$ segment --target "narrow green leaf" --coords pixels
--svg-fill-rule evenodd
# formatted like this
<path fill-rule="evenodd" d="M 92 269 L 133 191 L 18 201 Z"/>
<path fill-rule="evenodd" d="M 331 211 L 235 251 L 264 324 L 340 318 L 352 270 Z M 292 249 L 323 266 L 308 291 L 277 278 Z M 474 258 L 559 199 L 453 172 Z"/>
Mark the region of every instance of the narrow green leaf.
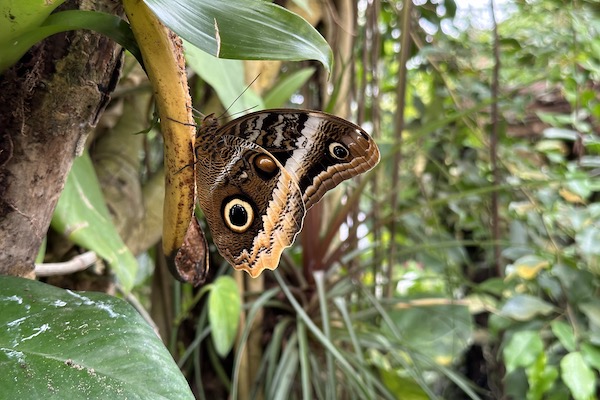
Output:
<path fill-rule="evenodd" d="M 535 331 L 520 331 L 513 334 L 509 341 L 503 350 L 503 356 L 508 374 L 519 367 L 527 367 L 533 364 L 536 360 L 539 354 L 543 352 L 543 343 L 539 333 Z"/>
<path fill-rule="evenodd" d="M 124 301 L 104 294 L 67 291 L 32 280 L 3 276 L 0 280 L 0 338 L 0 369 L 8 373 L 0 374 L 1 397 L 9 399 L 33 399 L 50 398 L 73 399 L 194 399 L 193 395 L 185 379 L 162 342 L 134 308 Z"/>
<path fill-rule="evenodd" d="M 561 371 L 561 377 L 563 381 L 569 389 L 575 400 L 590 400 L 594 398 L 596 382 L 596 378 L 593 371 L 585 362 L 580 352 L 572 352 L 563 357 L 560 363 Z"/>
<path fill-rule="evenodd" d="M 311 400 L 310 372 L 310 363 L 309 358 L 310 348 L 309 350 L 306 328 L 300 319 L 297 319 L 296 329 L 298 338 L 298 354 L 300 365 L 302 396 L 302 400 Z"/>
<path fill-rule="evenodd" d="M 15 63 L 36 43 L 56 33 L 79 29 L 88 29 L 105 35 L 120 44 L 133 54 L 139 62 L 143 65 L 141 54 L 128 24 L 117 16 L 99 12 L 78 10 L 67 10 L 50 15 L 41 26 L 24 31 L 17 37 L 7 43 L 0 42 L 3 50 L 0 54 L 0 73 Z"/>
<path fill-rule="evenodd" d="M 310 59 L 320 61 L 328 71 L 332 68 L 332 52 L 324 38 L 307 22 L 297 15 L 271 2 L 259 0 L 235 0 L 225 1 L 199 0 L 182 0 L 174 2 L 169 0 L 144 0 L 162 22 L 193 45 L 208 53 L 221 58 L 238 59 L 282 60 L 295 61 Z"/>
<path fill-rule="evenodd" d="M 125 291 L 131 290 L 138 267 L 137 261 L 118 234 L 115 227 L 110 218 L 90 157 L 87 152 L 75 160 L 55 210 L 51 224 L 54 229 L 67 237 L 73 242 L 87 249 L 93 250 L 108 263 Z"/>
<path fill-rule="evenodd" d="M 286 341 L 286 345 L 277 366 L 278 367 L 275 373 L 273 380 L 274 383 L 272 387 L 273 393 L 269 398 L 275 400 L 285 400 L 290 398 L 292 385 L 295 381 L 295 378 L 298 367 L 298 359 L 297 336 L 294 332 Z"/>
<path fill-rule="evenodd" d="M 209 310 L 208 318 L 211 329 L 211 336 L 217 352 L 221 357 L 225 357 L 231 349 L 238 329 L 241 310 L 241 300 L 237 285 L 234 279 L 229 276 L 220 276 L 212 285 L 210 292 L 208 304 Z"/>

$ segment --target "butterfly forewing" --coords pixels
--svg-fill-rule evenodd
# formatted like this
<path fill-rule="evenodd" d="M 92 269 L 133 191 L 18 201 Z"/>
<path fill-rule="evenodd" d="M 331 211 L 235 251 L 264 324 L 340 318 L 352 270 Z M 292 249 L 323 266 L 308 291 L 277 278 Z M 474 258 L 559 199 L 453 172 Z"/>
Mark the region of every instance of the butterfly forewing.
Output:
<path fill-rule="evenodd" d="M 380 156 L 378 148 L 372 138 L 358 126 L 338 117 L 321 112 L 289 109 L 275 109 L 252 113 L 232 121 L 218 130 L 222 134 L 238 136 L 257 144 L 273 155 L 298 182 L 307 209 L 319 201 L 326 192 L 345 180 L 371 169 L 378 163 Z M 346 157 L 338 157 L 332 152 L 337 143 L 347 151 Z"/>

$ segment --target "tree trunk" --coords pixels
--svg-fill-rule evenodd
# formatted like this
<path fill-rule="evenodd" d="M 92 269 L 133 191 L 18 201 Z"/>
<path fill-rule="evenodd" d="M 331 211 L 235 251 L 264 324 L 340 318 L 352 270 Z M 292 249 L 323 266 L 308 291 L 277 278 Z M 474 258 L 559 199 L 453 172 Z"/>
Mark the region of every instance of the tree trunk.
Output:
<path fill-rule="evenodd" d="M 0 77 L 0 273 L 21 276 L 33 276 L 35 258 L 48 229 L 53 212 L 74 158 L 81 154 L 88 134 L 103 111 L 118 80 L 123 56 L 122 48 L 106 37 L 89 31 L 73 31 L 52 36 L 35 46 L 14 66 Z M 60 9 L 76 8 L 120 14 L 120 4 L 109 0 L 69 2 Z"/>

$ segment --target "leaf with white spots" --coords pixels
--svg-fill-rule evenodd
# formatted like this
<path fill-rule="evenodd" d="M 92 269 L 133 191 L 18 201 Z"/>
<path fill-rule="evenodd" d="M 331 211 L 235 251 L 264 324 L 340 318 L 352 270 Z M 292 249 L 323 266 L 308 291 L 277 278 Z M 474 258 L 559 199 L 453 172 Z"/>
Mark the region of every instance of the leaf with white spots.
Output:
<path fill-rule="evenodd" d="M 0 275 L 0 371 L 11 371 L 0 375 L 1 397 L 13 399 L 55 398 L 68 399 L 125 399 L 194 399 L 189 386 L 167 350 L 151 328 L 129 304 L 122 300 L 103 294 L 66 291 L 36 281 Z"/>

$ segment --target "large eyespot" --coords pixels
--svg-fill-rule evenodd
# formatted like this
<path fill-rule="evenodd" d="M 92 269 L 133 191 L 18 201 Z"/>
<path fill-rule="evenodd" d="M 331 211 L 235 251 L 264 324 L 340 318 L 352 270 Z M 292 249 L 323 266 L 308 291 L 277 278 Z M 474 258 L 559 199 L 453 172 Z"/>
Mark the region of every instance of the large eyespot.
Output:
<path fill-rule="evenodd" d="M 254 212 L 250 203 L 242 199 L 237 197 L 227 200 L 223 208 L 223 215 L 226 226 L 233 231 L 237 233 L 244 233 L 251 225 L 254 219 Z"/>
<path fill-rule="evenodd" d="M 277 174 L 278 170 L 278 166 L 273 158 L 264 154 L 260 154 L 255 156 L 252 162 L 259 177 L 265 180 L 271 179 Z"/>
<path fill-rule="evenodd" d="M 333 142 L 329 144 L 329 148 L 328 149 L 331 156 L 336 159 L 341 160 L 346 160 L 349 155 L 349 152 L 347 148 L 341 144 L 337 142 Z"/>

